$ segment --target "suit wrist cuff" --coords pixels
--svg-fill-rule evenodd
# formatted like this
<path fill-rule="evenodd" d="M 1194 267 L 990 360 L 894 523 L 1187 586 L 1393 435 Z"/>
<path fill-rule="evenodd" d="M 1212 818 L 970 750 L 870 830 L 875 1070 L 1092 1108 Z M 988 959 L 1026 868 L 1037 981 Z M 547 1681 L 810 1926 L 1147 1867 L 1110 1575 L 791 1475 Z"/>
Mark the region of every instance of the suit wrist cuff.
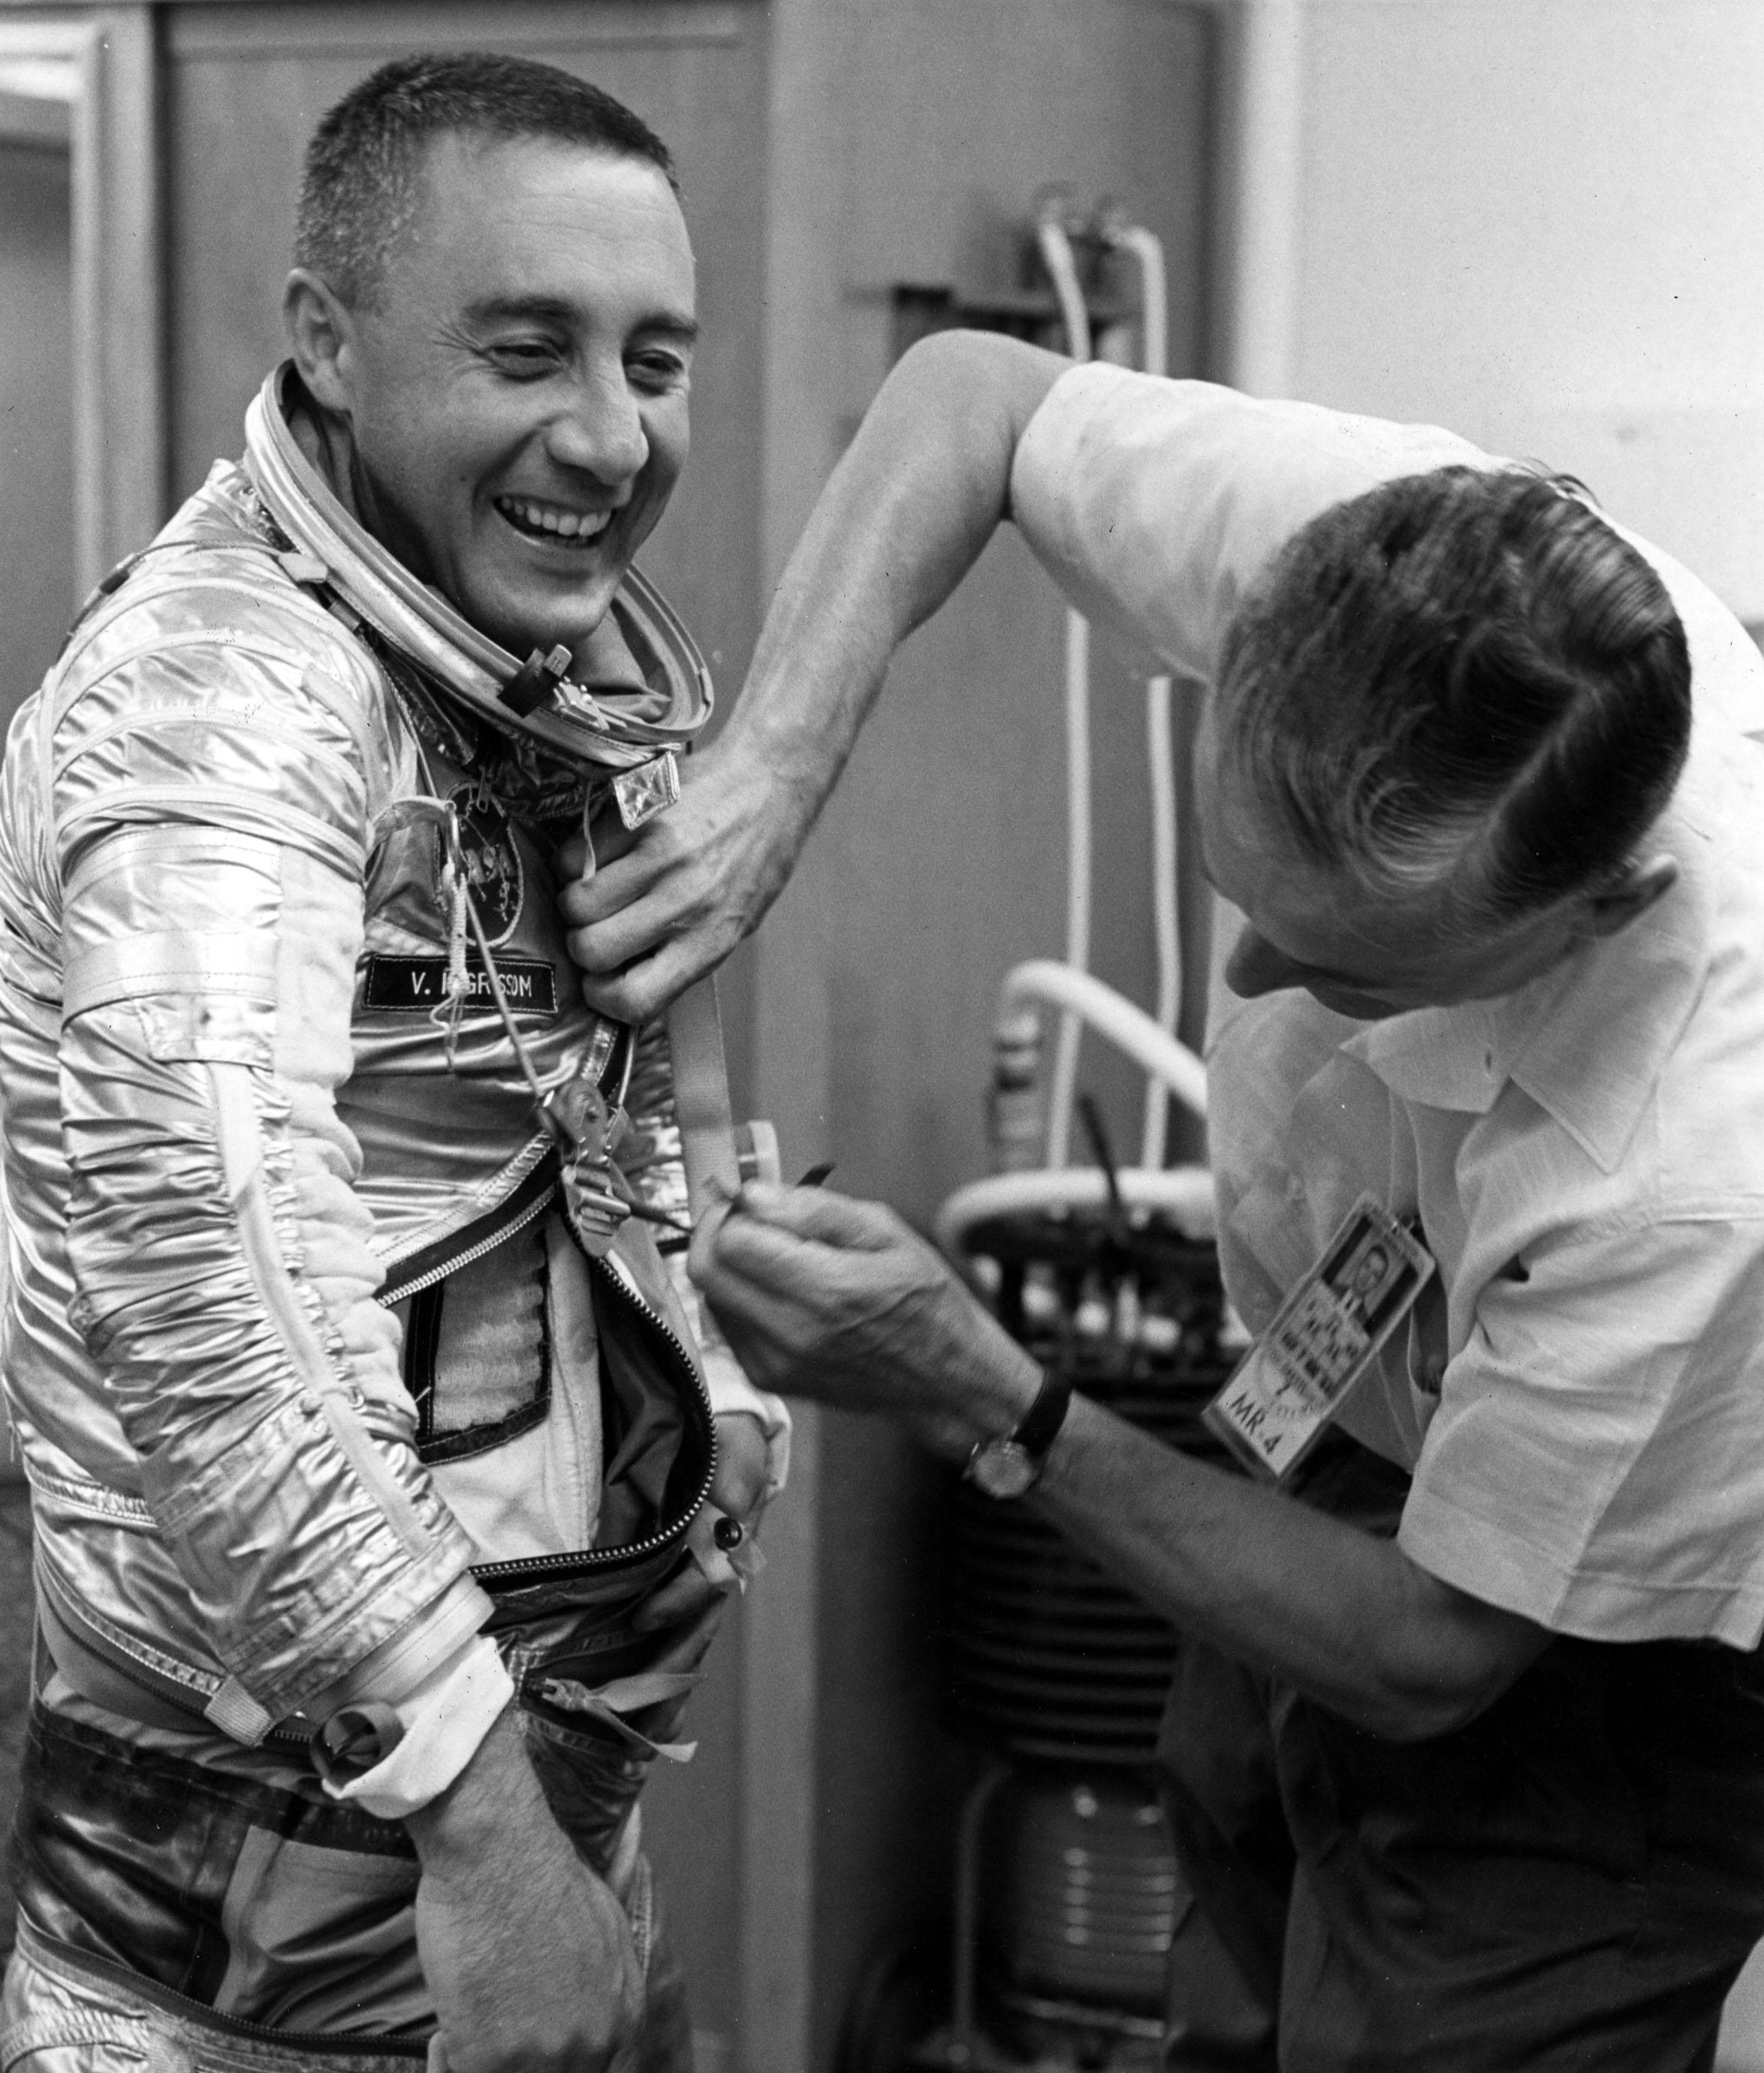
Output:
<path fill-rule="evenodd" d="M 325 1793 L 333 1799 L 354 1805 L 377 1820 L 402 1820 L 418 1811 L 454 1782 L 515 1694 L 512 1679 L 493 1642 L 480 1635 L 398 1703 L 372 1700 L 341 1708 L 332 1716 L 315 1740 L 314 1749 Z"/>

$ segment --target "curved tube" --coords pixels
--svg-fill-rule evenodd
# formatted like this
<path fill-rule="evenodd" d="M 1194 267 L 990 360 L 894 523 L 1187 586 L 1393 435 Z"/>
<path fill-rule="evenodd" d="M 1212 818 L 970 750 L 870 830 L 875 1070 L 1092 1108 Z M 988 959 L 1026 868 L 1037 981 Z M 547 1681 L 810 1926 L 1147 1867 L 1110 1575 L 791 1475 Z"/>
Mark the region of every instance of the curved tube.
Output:
<path fill-rule="evenodd" d="M 1162 241 L 1144 227 L 1135 225 L 1108 230 L 1111 242 L 1131 254 L 1139 266 L 1142 286 L 1142 363 L 1144 372 L 1161 377 L 1168 373 L 1166 272 Z"/>
<path fill-rule="evenodd" d="M 1068 611 L 1065 635 L 1065 727 L 1068 774 L 1068 883 L 1065 966 L 1081 974 L 1087 971 L 1090 948 L 1093 857 L 1089 690 L 1089 625 L 1081 614 Z M 1049 1166 L 1062 1167 L 1067 1160 L 1082 1031 L 1078 1018 L 1068 1013 L 1061 1020 L 1049 1085 L 1045 1156 Z"/>
<path fill-rule="evenodd" d="M 1012 1774 L 1011 1764 L 996 1758 L 991 1759 L 962 1803 L 958 1819 L 956 1854 L 953 1965 L 953 2029 L 954 2045 L 965 2055 L 958 2063 L 972 2063 L 979 2034 L 976 2010 L 982 1902 L 981 1884 L 981 1844 L 986 1815 L 997 1792 Z"/>
<path fill-rule="evenodd" d="M 1068 784 L 1068 878 L 1066 962 L 1081 973 L 1088 968 L 1092 875 L 1089 696 L 1089 626 L 1082 614 L 1070 610 L 1065 619 L 1065 686 Z M 1089 361 L 1092 352 L 1091 327 L 1069 237 L 1055 200 L 1042 210 L 1037 232 L 1038 246 L 1058 299 L 1069 352 L 1075 361 Z M 1064 1167 L 1068 1154 L 1082 1030 L 1078 1019 L 1070 1014 L 1062 1018 L 1049 1084 L 1045 1154 L 1049 1167 Z"/>
<path fill-rule="evenodd" d="M 1040 1211 L 1105 1211 L 1111 1206 L 1106 1178 L 1098 1168 L 1076 1168 L 1004 1174 L 981 1179 L 956 1190 L 940 1206 L 933 1222 L 934 1238 L 945 1253 L 958 1262 L 963 1256 L 965 1236 L 975 1225 L 994 1218 Z M 1122 1200 L 1129 1212 L 1144 1210 L 1164 1216 L 1187 1236 L 1203 1240 L 1216 1235 L 1214 1187 L 1210 1173 L 1199 1166 L 1150 1170 L 1125 1168 L 1116 1175 Z"/>
<path fill-rule="evenodd" d="M 1173 1034 L 1180 1013 L 1182 989 L 1177 884 L 1177 818 L 1171 679 L 1164 674 L 1151 678 L 1146 687 L 1147 741 L 1152 808 L 1153 913 L 1157 971 L 1156 1019 L 1160 1027 Z M 1141 225 L 1108 225 L 1102 232 L 1112 245 L 1132 257 L 1140 275 L 1143 371 L 1160 377 L 1168 373 L 1168 291 L 1162 241 Z M 1140 1157 L 1143 1167 L 1157 1168 L 1164 1160 L 1168 1102 L 1164 1084 L 1155 1079 L 1147 1086 Z"/>
<path fill-rule="evenodd" d="M 1178 889 L 1177 820 L 1171 677 L 1161 674 L 1149 680 L 1146 688 L 1147 745 L 1152 810 L 1152 895 L 1157 979 L 1156 1020 L 1159 1027 L 1173 1037 L 1180 1014 L 1182 991 Z M 1168 1093 L 1163 1081 L 1154 1077 L 1147 1085 L 1140 1158 L 1141 1165 L 1152 1169 L 1161 1165 L 1164 1159 L 1168 1119 Z"/>
<path fill-rule="evenodd" d="M 1200 1058 L 1143 1011 L 1094 978 L 1052 960 L 1031 960 L 1015 968 L 1006 978 L 1000 995 L 1000 1012 L 1020 1000 L 1039 1000 L 1061 1008 L 1071 1019 L 1087 1021 L 1167 1086 L 1201 1120 L 1206 1116 L 1206 1073 Z"/>
<path fill-rule="evenodd" d="M 1078 275 L 1070 236 L 1063 220 L 1065 198 L 1056 194 L 1042 209 L 1036 228 L 1038 248 L 1058 301 L 1069 356 L 1075 361 L 1088 361 L 1093 354 L 1089 314 Z"/>

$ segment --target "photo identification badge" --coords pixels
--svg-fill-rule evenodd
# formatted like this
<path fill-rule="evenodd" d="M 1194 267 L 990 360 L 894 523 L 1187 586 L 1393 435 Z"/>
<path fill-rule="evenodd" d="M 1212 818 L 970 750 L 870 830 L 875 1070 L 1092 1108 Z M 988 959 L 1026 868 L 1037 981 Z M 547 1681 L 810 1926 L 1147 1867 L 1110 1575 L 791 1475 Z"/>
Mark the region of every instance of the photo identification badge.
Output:
<path fill-rule="evenodd" d="M 1363 1194 L 1204 1413 L 1204 1421 L 1260 1474 L 1278 1483 L 1291 1475 L 1416 1301 L 1434 1270 L 1433 1259 L 1410 1230 L 1388 1214 L 1371 1196 Z"/>

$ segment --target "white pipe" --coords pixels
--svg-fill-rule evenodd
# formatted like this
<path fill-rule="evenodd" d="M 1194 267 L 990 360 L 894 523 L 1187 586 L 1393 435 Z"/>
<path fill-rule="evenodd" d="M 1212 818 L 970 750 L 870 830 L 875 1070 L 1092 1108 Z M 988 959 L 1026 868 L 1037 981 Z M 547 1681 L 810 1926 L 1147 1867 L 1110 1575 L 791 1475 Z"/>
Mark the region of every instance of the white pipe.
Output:
<path fill-rule="evenodd" d="M 1082 614 L 1068 611 L 1065 645 L 1065 695 L 1068 778 L 1068 862 L 1066 962 L 1079 972 L 1088 970 L 1092 876 L 1089 698 L 1089 628 Z M 1092 352 L 1090 326 L 1069 235 L 1052 209 L 1045 211 L 1037 226 L 1037 242 L 1059 304 L 1069 353 L 1076 361 L 1089 361 Z M 1068 1154 L 1082 1028 L 1077 1016 L 1062 1018 L 1049 1085 L 1045 1157 L 1050 1168 L 1064 1167 Z"/>
<path fill-rule="evenodd" d="M 1160 674 L 1147 683 L 1147 740 L 1152 809 L 1153 917 L 1157 975 L 1156 1019 L 1159 1028 L 1174 1036 L 1180 1014 L 1182 987 L 1178 892 L 1177 829 L 1171 678 Z M 1168 1119 L 1168 1090 L 1155 1076 L 1147 1083 L 1140 1164 L 1148 1169 L 1161 1166 L 1165 1155 Z"/>
<path fill-rule="evenodd" d="M 1098 1168 L 1091 1167 L 996 1175 L 965 1185 L 941 1205 L 934 1220 L 934 1236 L 948 1256 L 960 1260 L 966 1235 L 975 1225 L 994 1218 L 1048 1212 L 1090 1212 L 1111 1206 L 1106 1177 Z M 1193 1166 L 1152 1170 L 1124 1169 L 1115 1175 L 1122 1202 L 1130 1214 L 1140 1210 L 1164 1218 L 1189 1238 L 1208 1240 L 1217 1234 L 1212 1175 L 1204 1168 Z"/>
<path fill-rule="evenodd" d="M 1037 227 L 1038 247 L 1055 291 L 1065 334 L 1068 355 L 1075 361 L 1089 361 L 1093 352 L 1088 310 L 1078 279 L 1070 236 L 1057 212 L 1057 203 L 1044 210 Z"/>
<path fill-rule="evenodd" d="M 1089 676 L 1089 624 L 1082 615 L 1073 610 L 1066 615 L 1065 650 L 1065 708 L 1068 787 L 1068 869 L 1065 963 L 1077 973 L 1087 972 L 1090 956 L 1093 873 Z M 1045 1157 L 1049 1167 L 1064 1167 L 1068 1156 L 1082 1030 L 1078 1018 L 1069 1013 L 1061 1019 L 1049 1084 Z"/>
<path fill-rule="evenodd" d="M 1206 1069 L 1197 1057 L 1142 1010 L 1096 979 L 1053 960 L 1031 960 L 1012 969 L 1001 988 L 999 1015 L 1020 1001 L 1039 1000 L 1063 1009 L 1070 1017 L 1089 1023 L 1151 1074 L 1160 1078 L 1198 1118 L 1206 1119 L 1207 1098 Z"/>
<path fill-rule="evenodd" d="M 1234 146 L 1227 184 L 1228 324 L 1227 377 L 1231 385 L 1258 397 L 1284 398 L 1293 390 L 1299 321 L 1302 187 L 1305 0 L 1243 0 L 1233 115 Z"/>
<path fill-rule="evenodd" d="M 1146 735 L 1152 812 L 1153 919 L 1157 979 L 1156 1016 L 1160 1027 L 1173 1034 L 1180 1016 L 1182 988 L 1177 884 L 1177 825 L 1171 680 L 1166 674 L 1151 678 L 1146 686 Z M 1143 369 L 1148 373 L 1161 377 L 1168 373 L 1168 289 L 1164 249 L 1159 237 L 1142 225 L 1121 225 L 1109 233 L 1112 243 L 1131 255 L 1140 273 Z M 1146 1087 L 1140 1164 L 1149 1170 L 1163 1165 L 1168 1125 L 1168 1090 L 1155 1075 Z"/>
<path fill-rule="evenodd" d="M 1137 225 L 1123 226 L 1110 233 L 1111 242 L 1133 256 L 1141 277 L 1142 346 L 1141 363 L 1144 372 L 1162 377 L 1168 373 L 1167 321 L 1168 293 L 1164 252 L 1160 240 L 1148 229 Z"/>

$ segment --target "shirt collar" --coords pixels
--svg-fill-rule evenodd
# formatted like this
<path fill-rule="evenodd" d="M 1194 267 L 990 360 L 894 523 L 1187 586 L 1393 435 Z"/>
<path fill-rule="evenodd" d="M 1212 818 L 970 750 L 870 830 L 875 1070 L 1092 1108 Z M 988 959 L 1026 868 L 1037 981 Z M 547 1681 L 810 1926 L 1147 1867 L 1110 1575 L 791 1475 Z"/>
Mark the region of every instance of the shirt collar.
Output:
<path fill-rule="evenodd" d="M 1552 971 L 1505 997 L 1411 1013 L 1366 1026 L 1341 1047 L 1359 1059 L 1401 1100 L 1466 1114 L 1486 1114 L 1510 1082 L 1542 1107 L 1605 1173 L 1613 1171 L 1623 1156 L 1698 999 L 1710 956 L 1712 894 L 1709 882 L 1710 832 L 1719 810 L 1720 779 L 1710 758 L 1694 756 L 1666 817 L 1649 837 L 1650 851 L 1671 852 L 1680 865 L 1678 881 L 1650 910 L 1616 934 L 1585 945 Z"/>

